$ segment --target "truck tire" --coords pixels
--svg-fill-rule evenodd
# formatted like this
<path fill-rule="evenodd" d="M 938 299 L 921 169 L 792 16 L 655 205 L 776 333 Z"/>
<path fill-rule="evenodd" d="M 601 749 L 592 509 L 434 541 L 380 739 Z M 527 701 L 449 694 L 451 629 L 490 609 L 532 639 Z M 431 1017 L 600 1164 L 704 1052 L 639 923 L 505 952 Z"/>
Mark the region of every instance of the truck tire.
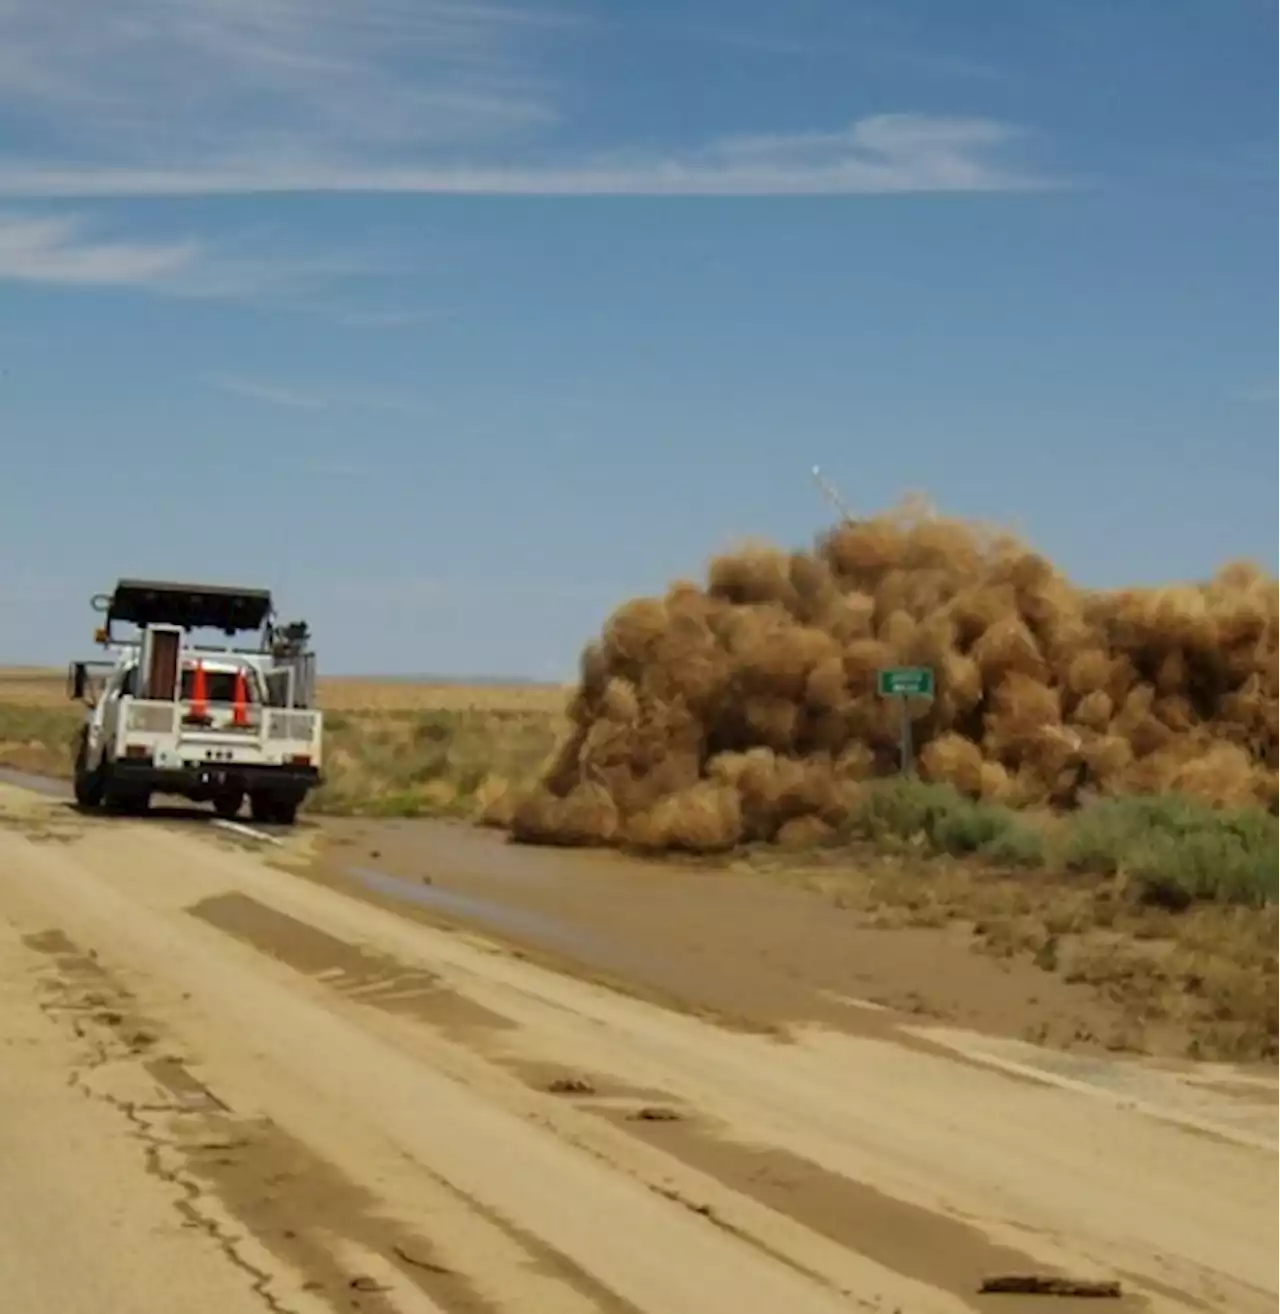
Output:
<path fill-rule="evenodd" d="M 96 809 L 103 801 L 105 790 L 105 774 L 102 763 L 95 769 L 90 769 L 87 763 L 88 743 L 87 739 L 88 733 L 87 728 L 81 732 L 78 740 L 74 768 L 74 795 L 77 806 L 83 809 Z"/>
<path fill-rule="evenodd" d="M 104 783 L 103 803 L 107 811 L 115 815 L 126 816 L 135 816 L 145 814 L 150 808 L 150 791 L 124 788 L 113 786 L 108 775 Z"/>
<path fill-rule="evenodd" d="M 252 820 L 260 824 L 274 824 L 288 826 L 295 824 L 299 800 L 291 796 L 276 795 L 265 791 L 259 791 L 250 794 L 250 808 Z"/>
<path fill-rule="evenodd" d="M 292 797 L 284 797 L 276 800 L 274 805 L 275 819 L 276 823 L 285 826 L 293 826 L 296 822 L 299 800 Z"/>
<path fill-rule="evenodd" d="M 213 804 L 216 815 L 225 820 L 233 820 L 238 814 L 243 802 L 243 793 L 235 791 L 217 795 L 213 800 Z"/>

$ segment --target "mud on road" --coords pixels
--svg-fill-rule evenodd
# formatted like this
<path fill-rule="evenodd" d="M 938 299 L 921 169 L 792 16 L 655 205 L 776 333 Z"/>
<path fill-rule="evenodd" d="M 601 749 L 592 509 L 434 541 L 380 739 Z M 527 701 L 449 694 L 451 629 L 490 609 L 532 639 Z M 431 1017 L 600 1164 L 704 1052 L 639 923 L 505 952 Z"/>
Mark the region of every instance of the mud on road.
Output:
<path fill-rule="evenodd" d="M 1112 1064 L 1104 1084 L 1081 1068 L 1035 1069 L 1024 1048 L 841 1004 L 867 1018 L 866 1026 L 734 1027 L 582 980 L 474 933 L 431 925 L 271 864 L 232 835 L 160 822 L 79 818 L 54 802 L 0 786 L 0 1152 L 0 1264 L 16 1308 L 98 1309 L 475 1314 L 764 1314 L 851 1311 L 1066 1311 L 1100 1302 L 977 1293 L 984 1277 L 1021 1271 L 1121 1281 L 1125 1295 L 1108 1308 L 1246 1313 L 1275 1309 L 1275 1105 L 1218 1092 L 1208 1081 Z"/>

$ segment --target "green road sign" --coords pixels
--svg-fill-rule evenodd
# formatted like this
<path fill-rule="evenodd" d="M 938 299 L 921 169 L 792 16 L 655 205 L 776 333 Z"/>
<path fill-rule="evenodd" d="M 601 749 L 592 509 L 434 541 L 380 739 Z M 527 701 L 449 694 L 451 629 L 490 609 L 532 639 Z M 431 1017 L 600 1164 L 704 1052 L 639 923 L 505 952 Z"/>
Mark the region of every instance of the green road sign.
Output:
<path fill-rule="evenodd" d="M 934 673 L 932 669 L 923 667 L 882 668 L 877 674 L 877 683 L 878 695 L 886 697 L 932 697 L 934 693 Z"/>

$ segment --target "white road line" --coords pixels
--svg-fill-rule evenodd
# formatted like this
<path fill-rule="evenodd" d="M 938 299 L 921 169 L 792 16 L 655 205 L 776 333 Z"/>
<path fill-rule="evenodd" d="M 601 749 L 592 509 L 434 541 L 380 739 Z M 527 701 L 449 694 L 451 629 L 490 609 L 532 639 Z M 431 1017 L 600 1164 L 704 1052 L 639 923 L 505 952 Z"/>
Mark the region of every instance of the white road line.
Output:
<path fill-rule="evenodd" d="M 283 845 L 283 841 L 279 838 L 268 833 L 257 830 L 246 824 L 223 818 L 213 818 L 210 824 L 240 835 L 245 837 L 279 846 Z"/>
<path fill-rule="evenodd" d="M 1159 1103 L 1128 1091 L 1111 1088 L 994 1052 L 992 1042 L 987 1038 L 946 1028 L 922 1026 L 903 1028 L 909 1032 L 932 1041 L 996 1070 L 1001 1070 L 1141 1114 L 1168 1123 L 1228 1140 L 1244 1147 L 1270 1153 L 1280 1153 L 1280 1141 L 1220 1120 L 1199 1117 L 1194 1112 Z M 1116 1071 L 1123 1076 L 1125 1069 L 1117 1064 Z M 1046 1051 L 1046 1057 L 1051 1057 L 1054 1051 Z"/>

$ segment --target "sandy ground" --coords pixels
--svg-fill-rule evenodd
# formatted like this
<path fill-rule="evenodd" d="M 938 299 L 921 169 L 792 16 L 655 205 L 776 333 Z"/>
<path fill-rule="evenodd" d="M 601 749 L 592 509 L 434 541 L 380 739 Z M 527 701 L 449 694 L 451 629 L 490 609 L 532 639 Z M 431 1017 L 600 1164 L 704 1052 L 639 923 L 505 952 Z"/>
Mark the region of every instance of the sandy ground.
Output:
<path fill-rule="evenodd" d="M 1032 1048 L 842 1003 L 859 1025 L 794 1023 L 770 1035 L 664 1007 L 555 970 L 479 935 L 434 926 L 264 861 L 274 846 L 248 846 L 224 831 L 154 820 L 82 819 L 60 804 L 0 786 L 0 1154 L 0 1264 L 8 1309 L 110 1310 L 136 1314 L 187 1309 L 473 1314 L 798 1314 L 858 1310 L 928 1314 L 1099 1309 L 1099 1301 L 976 1294 L 983 1277 L 1024 1271 L 1121 1281 L 1126 1295 L 1105 1308 L 1248 1313 L 1276 1308 L 1275 1088 L 1252 1100 L 1219 1089 L 1222 1074 L 1039 1064 Z"/>

